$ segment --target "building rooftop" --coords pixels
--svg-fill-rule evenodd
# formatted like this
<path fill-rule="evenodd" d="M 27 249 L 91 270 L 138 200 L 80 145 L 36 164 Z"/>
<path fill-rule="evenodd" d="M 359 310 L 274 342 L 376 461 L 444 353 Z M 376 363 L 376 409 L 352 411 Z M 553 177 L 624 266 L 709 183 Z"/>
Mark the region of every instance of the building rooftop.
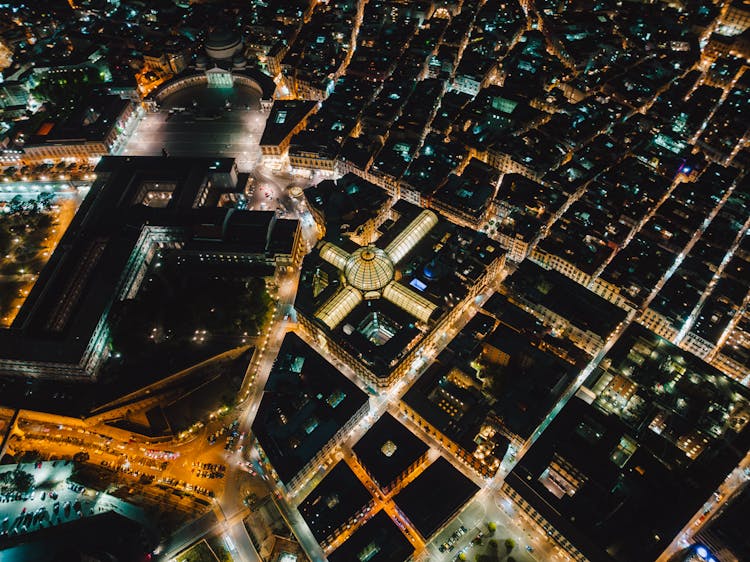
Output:
<path fill-rule="evenodd" d="M 570 400 L 512 471 L 505 482 L 592 562 L 656 559 L 748 451 L 750 434 L 747 428 L 750 392 L 702 361 L 635 324 L 622 335 L 586 383 L 590 390 Z"/>
<path fill-rule="evenodd" d="M 399 201 L 389 210 L 393 219 L 384 220 L 378 230 L 379 238 L 372 244 L 361 247 L 348 238 L 332 234 L 318 244 L 318 250 L 307 255 L 302 265 L 302 280 L 295 304 L 300 311 L 326 331 L 336 335 L 338 343 L 359 360 L 377 377 L 386 378 L 401 360 L 435 324 L 438 319 L 466 296 L 497 261 L 503 259 L 504 253 L 500 246 L 485 235 L 441 220 L 432 211 L 420 209 L 407 202 Z"/>
<path fill-rule="evenodd" d="M 269 376 L 252 429 L 269 460 L 283 483 L 288 483 L 368 401 L 367 395 L 297 336 L 288 332 Z"/>
<path fill-rule="evenodd" d="M 390 414 L 386 412 L 367 432 L 353 447 L 353 451 L 375 482 L 382 487 L 386 487 L 390 485 L 423 455 L 427 452 L 428 446 L 405 427 Z"/>
<path fill-rule="evenodd" d="M 163 244 L 180 242 L 185 251 L 215 253 L 222 250 L 267 256 L 290 251 L 290 242 L 270 248 L 255 241 L 276 240 L 281 234 L 288 235 L 288 229 L 274 237 L 275 218 L 273 214 L 211 207 L 217 191 L 236 189 L 236 172 L 233 159 L 195 158 L 129 157 L 110 156 L 102 159 L 96 170 L 98 177 L 21 309 L 10 330 L 0 330 L 0 360 L 23 361 L 36 365 L 55 363 L 60 365 L 60 375 L 67 369 L 78 377 L 96 376 L 97 370 L 87 358 L 101 333 L 96 331 L 97 324 L 106 320 L 112 303 L 122 298 L 123 291 L 135 290 L 140 282 L 137 270 L 127 268 L 131 259 L 143 261 L 153 235 Z M 23 368 L 18 371 L 7 363 L 3 370 L 7 374 L 20 374 Z M 101 347 L 91 356 L 97 361 L 103 356 Z M 237 237 L 238 230 L 246 235 Z"/>
<path fill-rule="evenodd" d="M 414 480 L 393 497 L 398 507 L 421 534 L 423 538 L 428 539 L 452 518 L 478 491 L 479 487 L 452 466 L 450 462 L 440 456 Z"/>
<path fill-rule="evenodd" d="M 112 129 L 116 126 L 122 113 L 133 103 L 129 100 L 123 99 L 119 96 L 94 93 L 88 96 L 74 111 L 64 117 L 45 121 L 34 131 L 28 131 L 25 146 L 71 142 L 90 141 L 103 142 Z"/>
<path fill-rule="evenodd" d="M 333 468 L 299 505 L 298 510 L 310 528 L 317 541 L 322 542 L 334 535 L 339 528 L 357 515 L 363 513 L 365 508 L 372 499 L 370 494 L 365 487 L 344 461 L 339 461 Z"/>
<path fill-rule="evenodd" d="M 317 101 L 307 100 L 275 100 L 267 119 L 260 142 L 261 146 L 272 145 L 278 145 L 313 111 L 317 104 Z"/>
<path fill-rule="evenodd" d="M 605 339 L 626 316 L 625 311 L 607 301 L 555 270 L 547 270 L 529 260 L 525 260 L 505 282 L 518 296 L 532 303 L 540 305 L 563 317 L 577 327 L 585 331 L 590 331 Z"/>
<path fill-rule="evenodd" d="M 409 541 L 384 511 L 381 510 L 364 524 L 341 545 L 327 557 L 329 562 L 355 562 L 359 561 L 376 562 L 405 562 L 414 552 L 414 548 Z"/>
<path fill-rule="evenodd" d="M 745 560 L 750 559 L 750 538 L 746 531 L 746 521 L 750 520 L 750 489 L 746 486 L 735 497 L 729 500 L 727 505 L 723 509 L 714 519 L 710 521 L 700 530 L 695 538 L 697 544 L 705 545 L 713 554 L 726 559 Z"/>
<path fill-rule="evenodd" d="M 403 402 L 431 425 L 472 456 L 480 446 L 483 451 L 483 460 L 491 473 L 498 467 L 492 467 L 493 459 L 502 459 L 509 442 L 498 432 L 494 430 L 496 425 L 491 406 L 480 390 L 482 384 L 468 373 L 474 372 L 465 362 L 457 361 L 451 349 L 440 354 L 437 358 L 402 397 Z M 492 430 L 488 436 L 483 435 L 485 429 Z"/>
<path fill-rule="evenodd" d="M 19 533 L 14 537 L 5 536 L 0 547 L 0 559 L 20 559 L 28 561 L 75 560 L 103 559 L 120 561 L 137 560 L 142 559 L 155 548 L 156 542 L 139 523 L 113 511 L 108 511 L 80 519 L 74 518 L 67 522 L 42 528 L 30 534 Z"/>

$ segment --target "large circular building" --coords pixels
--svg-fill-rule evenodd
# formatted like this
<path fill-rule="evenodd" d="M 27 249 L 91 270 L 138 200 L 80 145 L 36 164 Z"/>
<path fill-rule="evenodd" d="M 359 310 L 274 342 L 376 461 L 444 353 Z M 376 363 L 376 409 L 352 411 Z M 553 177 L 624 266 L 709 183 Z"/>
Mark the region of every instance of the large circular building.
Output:
<path fill-rule="evenodd" d="M 380 291 L 394 278 L 394 266 L 388 255 L 380 248 L 371 245 L 369 246 L 361 247 L 351 254 L 344 269 L 345 276 L 349 284 L 363 292 Z"/>
<path fill-rule="evenodd" d="M 241 53 L 243 46 L 239 32 L 218 28 L 209 32 L 206 39 L 205 47 L 206 55 L 212 59 L 222 61 L 227 60 L 231 60 L 236 54 Z"/>

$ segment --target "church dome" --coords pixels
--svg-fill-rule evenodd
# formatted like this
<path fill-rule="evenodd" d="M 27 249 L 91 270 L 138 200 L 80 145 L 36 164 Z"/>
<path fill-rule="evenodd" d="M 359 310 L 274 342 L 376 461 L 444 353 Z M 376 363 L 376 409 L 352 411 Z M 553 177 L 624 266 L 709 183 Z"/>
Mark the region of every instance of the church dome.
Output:
<path fill-rule="evenodd" d="M 392 261 L 383 250 L 374 246 L 366 246 L 358 249 L 350 255 L 345 266 L 344 271 L 347 280 L 350 285 L 364 292 L 382 290 L 394 277 L 394 267 Z"/>
<path fill-rule="evenodd" d="M 235 54 L 241 51 L 242 47 L 241 38 L 239 33 L 224 29 L 215 29 L 210 32 L 206 38 L 205 47 L 206 53 L 211 59 L 226 60 L 231 59 Z"/>

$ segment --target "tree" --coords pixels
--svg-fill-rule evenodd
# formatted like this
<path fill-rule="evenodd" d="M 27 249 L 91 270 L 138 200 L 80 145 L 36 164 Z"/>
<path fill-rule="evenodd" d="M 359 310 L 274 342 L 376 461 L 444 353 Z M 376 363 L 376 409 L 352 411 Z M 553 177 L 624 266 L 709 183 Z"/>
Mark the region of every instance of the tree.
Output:
<path fill-rule="evenodd" d="M 19 455 L 17 455 L 17 462 L 22 463 L 31 463 L 39 461 L 41 458 L 41 453 L 37 450 L 30 449 L 24 451 Z"/>
<path fill-rule="evenodd" d="M 9 204 L 9 208 L 11 213 L 16 213 L 20 212 L 23 208 L 24 204 L 23 197 L 20 195 L 15 195 L 11 200 Z"/>
<path fill-rule="evenodd" d="M 57 106 L 63 106 L 69 108 L 79 107 L 82 101 L 88 96 L 95 85 L 102 83 L 102 78 L 98 71 L 92 68 L 82 70 L 78 69 L 66 73 L 62 76 L 48 73 L 42 78 L 38 86 L 31 93 L 37 100 L 50 102 Z"/>
<path fill-rule="evenodd" d="M 508 537 L 505 541 L 505 547 L 507 552 L 510 553 L 513 549 L 515 547 L 515 543 L 513 539 L 509 538 Z"/>
<path fill-rule="evenodd" d="M 17 468 L 11 471 L 7 471 L 0 474 L 0 494 L 5 494 L 17 492 L 22 494 L 26 494 L 33 489 L 34 479 L 31 474 L 17 467 Z"/>
<path fill-rule="evenodd" d="M 494 535 L 496 531 L 497 527 L 496 523 L 494 521 L 490 521 L 487 525 L 489 533 L 492 535 Z"/>
<path fill-rule="evenodd" d="M 23 210 L 27 214 L 31 215 L 36 214 L 39 210 L 39 205 L 35 199 L 28 199 L 24 204 Z"/>
<path fill-rule="evenodd" d="M 88 461 L 90 457 L 88 453 L 84 451 L 80 451 L 80 452 L 74 454 L 73 459 L 75 462 L 82 463 Z"/>
<path fill-rule="evenodd" d="M 37 202 L 40 208 L 44 210 L 49 210 L 51 206 L 54 199 L 54 194 L 49 192 L 40 192 L 37 197 Z"/>

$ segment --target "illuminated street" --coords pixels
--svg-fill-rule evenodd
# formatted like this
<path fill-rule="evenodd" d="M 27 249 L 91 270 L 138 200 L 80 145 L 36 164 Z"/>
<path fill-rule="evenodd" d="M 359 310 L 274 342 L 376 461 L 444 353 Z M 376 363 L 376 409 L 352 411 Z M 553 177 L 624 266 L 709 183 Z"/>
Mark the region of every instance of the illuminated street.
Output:
<path fill-rule="evenodd" d="M 462 0 L 457 2 L 260 0 L 144 2 L 132 0 L 51 0 L 0 5 L 0 544 L 2 562 L 506 562 L 723 562 L 750 559 L 750 546 L 741 530 L 750 516 L 750 8 L 748 1 L 653 3 Z"/>

